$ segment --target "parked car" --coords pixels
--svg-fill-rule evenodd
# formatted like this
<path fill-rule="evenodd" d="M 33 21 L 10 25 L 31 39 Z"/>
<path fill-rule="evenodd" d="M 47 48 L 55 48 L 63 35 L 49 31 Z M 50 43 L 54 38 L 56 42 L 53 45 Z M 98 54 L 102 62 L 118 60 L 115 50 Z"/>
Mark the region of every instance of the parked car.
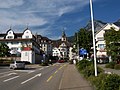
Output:
<path fill-rule="evenodd" d="M 11 64 L 10 65 L 10 69 L 24 69 L 25 67 L 25 63 L 21 61 L 15 61 Z"/>
<path fill-rule="evenodd" d="M 64 63 L 66 61 L 62 60 L 58 60 L 59 63 Z"/>

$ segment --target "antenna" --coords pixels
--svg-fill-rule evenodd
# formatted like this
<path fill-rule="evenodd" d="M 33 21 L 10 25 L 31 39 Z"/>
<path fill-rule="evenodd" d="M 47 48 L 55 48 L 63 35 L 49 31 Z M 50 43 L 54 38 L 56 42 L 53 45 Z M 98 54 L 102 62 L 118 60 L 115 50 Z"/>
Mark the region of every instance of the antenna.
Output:
<path fill-rule="evenodd" d="M 25 29 L 28 29 L 29 25 L 29 24 L 28 22 L 26 26 L 27 28 Z"/>
<path fill-rule="evenodd" d="M 11 31 L 12 25 L 12 23 L 9 28 Z"/>

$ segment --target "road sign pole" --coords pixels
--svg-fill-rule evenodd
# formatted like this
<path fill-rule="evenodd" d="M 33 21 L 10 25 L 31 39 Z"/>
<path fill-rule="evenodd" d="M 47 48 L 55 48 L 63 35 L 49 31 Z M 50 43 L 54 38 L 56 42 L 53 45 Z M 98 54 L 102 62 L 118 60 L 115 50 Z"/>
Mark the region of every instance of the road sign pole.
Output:
<path fill-rule="evenodd" d="M 94 64 L 95 72 L 95 76 L 97 76 L 97 70 L 96 57 L 96 52 L 95 41 L 94 28 L 93 15 L 93 9 L 92 4 L 92 0 L 90 0 L 90 8 L 91 16 L 92 28 L 93 41 L 94 54 Z"/>

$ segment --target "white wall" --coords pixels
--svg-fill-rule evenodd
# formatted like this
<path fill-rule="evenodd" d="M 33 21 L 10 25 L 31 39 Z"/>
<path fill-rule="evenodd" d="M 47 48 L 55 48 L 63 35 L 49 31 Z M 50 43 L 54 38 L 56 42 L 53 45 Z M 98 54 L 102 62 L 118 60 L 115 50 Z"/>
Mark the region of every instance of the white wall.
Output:
<path fill-rule="evenodd" d="M 30 30 L 27 30 L 23 33 L 22 38 L 24 39 L 28 38 L 32 38 L 32 34 Z"/>
<path fill-rule="evenodd" d="M 31 63 L 35 63 L 34 55 L 31 54 L 35 54 L 31 51 L 22 51 L 21 54 L 21 61 L 27 61 Z M 32 58 L 32 56 L 33 56 L 33 57 Z"/>
<path fill-rule="evenodd" d="M 107 56 L 107 52 L 105 50 L 101 51 L 102 48 L 97 47 L 100 45 L 98 44 L 103 44 L 105 47 L 106 42 L 105 44 L 104 36 L 105 30 L 107 30 L 111 29 L 111 27 L 115 29 L 117 32 L 120 28 L 119 27 L 113 24 L 107 23 L 109 24 L 107 24 L 104 26 L 103 27 L 100 31 L 99 30 L 95 36 L 95 38 L 97 42 L 96 44 L 98 52 L 97 50 L 97 56 L 99 56 L 103 55 Z M 101 37 L 101 41 L 100 39 Z"/>

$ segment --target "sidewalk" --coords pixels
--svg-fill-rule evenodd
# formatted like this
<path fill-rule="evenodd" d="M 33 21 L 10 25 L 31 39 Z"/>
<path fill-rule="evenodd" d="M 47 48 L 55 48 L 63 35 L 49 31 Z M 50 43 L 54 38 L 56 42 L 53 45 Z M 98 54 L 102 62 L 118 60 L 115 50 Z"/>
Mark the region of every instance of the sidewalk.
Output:
<path fill-rule="evenodd" d="M 80 74 L 77 70 L 75 66 L 76 65 L 71 64 L 67 65 L 67 66 L 64 71 L 61 82 L 59 89 L 60 90 L 95 90 L 93 88 L 86 79 L 81 76 L 83 75 L 80 75 Z"/>
<path fill-rule="evenodd" d="M 109 72 L 120 75 L 120 70 L 111 69 L 109 68 L 105 68 L 105 64 L 102 64 L 97 66 L 101 67 L 104 71 Z"/>

